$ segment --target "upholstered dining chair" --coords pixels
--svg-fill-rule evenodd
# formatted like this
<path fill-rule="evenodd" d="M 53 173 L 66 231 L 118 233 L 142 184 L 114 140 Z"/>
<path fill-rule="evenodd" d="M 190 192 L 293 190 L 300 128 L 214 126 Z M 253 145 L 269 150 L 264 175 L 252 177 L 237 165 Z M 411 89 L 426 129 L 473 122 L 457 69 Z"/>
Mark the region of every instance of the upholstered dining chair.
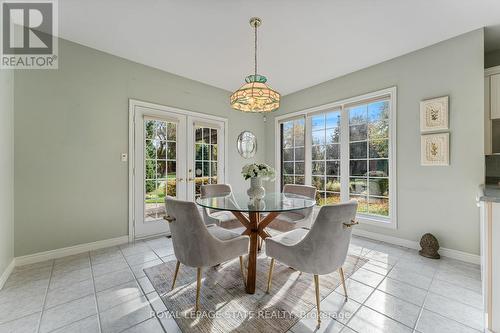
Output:
<path fill-rule="evenodd" d="M 313 206 L 302 210 L 296 211 L 285 212 L 281 213 L 277 219 L 282 222 L 284 222 L 289 225 L 286 230 L 300 228 L 310 228 L 313 216 Z M 288 194 L 286 193 L 301 195 L 315 200 L 316 194 L 316 187 L 304 185 L 286 184 L 283 188 L 283 193 Z M 274 226 L 270 225 L 271 229 Z"/>
<path fill-rule="evenodd" d="M 215 224 L 221 226 L 228 222 L 234 221 L 236 220 L 234 216 L 231 212 L 225 211 L 214 211 L 208 208 L 203 208 L 203 217 L 206 224 Z M 202 198 L 211 197 L 224 196 L 231 195 L 232 191 L 231 185 L 227 184 L 210 184 L 206 185 L 202 185 L 200 189 Z"/>
<path fill-rule="evenodd" d="M 353 200 L 349 202 L 332 205 L 322 206 L 310 230 L 303 228 L 293 230 L 274 237 L 265 239 L 267 256 L 271 258 L 271 262 L 269 271 L 267 292 L 270 292 L 274 264 L 276 260 L 299 271 L 314 274 L 318 320 L 318 328 L 320 324 L 320 308 L 319 275 L 328 274 L 338 269 L 347 302 L 347 291 L 342 267 L 346 259 L 351 238 L 352 226 L 358 223 L 354 221 L 357 207 L 357 202 Z"/>
<path fill-rule="evenodd" d="M 171 197 L 166 197 L 166 210 L 168 215 L 165 218 L 169 223 L 175 255 L 177 262 L 172 285 L 172 289 L 174 288 L 180 264 L 197 268 L 197 280 L 195 310 L 196 313 L 199 308 L 199 299 L 201 284 L 201 271 L 202 267 L 212 267 L 237 257 L 240 259 L 240 267 L 244 282 L 245 281 L 242 256 L 248 253 L 249 241 L 249 236 L 244 236 L 226 229 L 221 228 L 215 225 L 205 225 L 195 203 L 187 201 L 178 200 Z"/>

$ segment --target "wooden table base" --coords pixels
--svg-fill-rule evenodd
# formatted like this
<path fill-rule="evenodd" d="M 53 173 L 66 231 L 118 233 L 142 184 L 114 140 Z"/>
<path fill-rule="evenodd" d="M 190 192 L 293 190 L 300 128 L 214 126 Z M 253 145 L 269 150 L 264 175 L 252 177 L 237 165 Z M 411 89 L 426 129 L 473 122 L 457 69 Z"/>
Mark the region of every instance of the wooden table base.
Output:
<path fill-rule="evenodd" d="M 265 218 L 261 219 L 261 214 L 258 212 L 250 212 L 248 218 L 240 212 L 232 212 L 235 216 L 246 229 L 242 234 L 250 236 L 250 246 L 248 258 L 247 275 L 246 292 L 253 295 L 255 292 L 256 277 L 257 255 L 259 244 L 259 236 L 263 239 L 271 236 L 264 230 L 280 213 L 273 212 L 269 213 Z"/>

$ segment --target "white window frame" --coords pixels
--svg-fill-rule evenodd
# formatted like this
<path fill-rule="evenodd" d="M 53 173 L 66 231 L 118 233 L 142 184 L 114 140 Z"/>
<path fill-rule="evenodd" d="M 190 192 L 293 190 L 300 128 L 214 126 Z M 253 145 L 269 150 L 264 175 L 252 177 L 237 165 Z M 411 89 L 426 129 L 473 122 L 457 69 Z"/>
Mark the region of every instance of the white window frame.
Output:
<path fill-rule="evenodd" d="M 281 188 L 281 140 L 279 136 L 281 123 L 299 117 L 305 117 L 306 121 L 305 128 L 305 183 L 311 185 L 311 179 L 311 125 L 310 118 L 314 113 L 325 113 L 336 108 L 341 108 L 341 137 L 340 141 L 341 147 L 341 201 L 349 201 L 349 120 L 348 111 L 346 105 L 356 103 L 360 103 L 381 97 L 388 96 L 390 106 L 389 121 L 389 146 L 390 151 L 389 158 L 389 216 L 385 217 L 367 214 L 358 213 L 357 218 L 360 223 L 364 224 L 393 229 L 397 229 L 397 175 L 396 162 L 397 158 L 396 154 L 397 138 L 396 130 L 397 118 L 397 87 L 392 87 L 345 99 L 279 116 L 275 118 L 275 154 L 276 178 L 275 189 L 278 193 Z"/>

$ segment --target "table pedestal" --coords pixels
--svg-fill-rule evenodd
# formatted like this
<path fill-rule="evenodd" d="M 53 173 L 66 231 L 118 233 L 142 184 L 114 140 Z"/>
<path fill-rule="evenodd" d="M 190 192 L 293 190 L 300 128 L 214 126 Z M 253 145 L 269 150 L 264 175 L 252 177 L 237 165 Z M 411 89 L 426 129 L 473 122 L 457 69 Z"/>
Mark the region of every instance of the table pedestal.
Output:
<path fill-rule="evenodd" d="M 241 234 L 250 236 L 250 245 L 248 262 L 247 275 L 246 292 L 250 294 L 255 294 L 256 276 L 257 257 L 259 237 L 263 239 L 271 236 L 264 230 L 280 213 L 273 212 L 269 213 L 265 218 L 261 219 L 260 213 L 256 212 L 250 212 L 248 218 L 240 212 L 232 211 L 233 214 L 247 229 Z"/>

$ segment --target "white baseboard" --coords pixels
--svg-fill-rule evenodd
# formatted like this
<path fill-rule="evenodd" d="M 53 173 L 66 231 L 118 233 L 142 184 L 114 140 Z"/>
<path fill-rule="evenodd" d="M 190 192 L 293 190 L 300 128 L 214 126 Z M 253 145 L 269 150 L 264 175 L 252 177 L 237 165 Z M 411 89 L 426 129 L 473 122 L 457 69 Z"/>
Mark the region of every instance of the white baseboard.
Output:
<path fill-rule="evenodd" d="M 462 261 L 479 265 L 481 264 L 481 259 L 480 255 L 473 254 L 465 252 L 452 249 L 444 248 L 440 248 L 439 252 L 442 256 Z"/>
<path fill-rule="evenodd" d="M 0 277 L 0 290 L 2 289 L 5 283 L 9 277 L 13 270 L 15 266 L 15 262 L 16 262 L 15 258 L 13 258 L 9 265 L 6 268 Z"/>
<path fill-rule="evenodd" d="M 129 242 L 129 237 L 127 236 L 120 237 L 104 240 L 72 246 L 43 252 L 28 255 L 15 258 L 15 266 L 20 266 L 44 261 L 81 253 L 108 247 L 124 244 Z"/>
<path fill-rule="evenodd" d="M 421 248 L 419 242 L 409 240 L 381 234 L 367 231 L 356 228 L 355 227 L 352 234 L 364 237 L 392 244 L 418 250 Z M 481 259 L 479 255 L 469 253 L 451 249 L 440 247 L 439 252 L 442 256 L 462 261 L 479 265 L 481 263 Z"/>

